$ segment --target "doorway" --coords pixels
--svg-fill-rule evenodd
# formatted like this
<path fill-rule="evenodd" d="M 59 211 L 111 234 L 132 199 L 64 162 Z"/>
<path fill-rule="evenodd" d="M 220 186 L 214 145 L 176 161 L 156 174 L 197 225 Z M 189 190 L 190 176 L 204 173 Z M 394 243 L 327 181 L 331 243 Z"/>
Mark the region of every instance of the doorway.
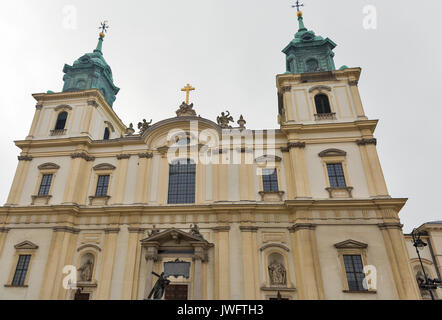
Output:
<path fill-rule="evenodd" d="M 188 285 L 170 285 L 166 287 L 165 294 L 165 300 L 188 300 Z"/>

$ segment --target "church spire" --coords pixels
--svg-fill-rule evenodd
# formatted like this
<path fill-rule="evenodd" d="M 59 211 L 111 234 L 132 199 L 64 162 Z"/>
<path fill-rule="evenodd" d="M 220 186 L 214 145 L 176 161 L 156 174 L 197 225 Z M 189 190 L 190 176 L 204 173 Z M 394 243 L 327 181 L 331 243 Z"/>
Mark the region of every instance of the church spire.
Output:
<path fill-rule="evenodd" d="M 106 100 L 111 107 L 116 99 L 116 96 L 120 89 L 114 85 L 112 73 L 110 66 L 108 65 L 103 56 L 102 49 L 103 41 L 108 28 L 108 22 L 104 21 L 99 28 L 101 31 L 99 35 L 98 43 L 96 49 L 91 53 L 87 53 L 74 62 L 73 66 L 65 65 L 63 71 L 65 74 L 63 79 L 64 83 L 63 92 L 87 90 L 90 89 L 96 89 L 100 90 Z"/>
<path fill-rule="evenodd" d="M 303 20 L 303 15 L 302 11 L 298 11 L 297 13 L 298 19 L 299 27 L 298 31 L 307 31 L 307 29 L 305 27 Z"/>
<path fill-rule="evenodd" d="M 102 22 L 100 27 L 98 28 L 102 31 L 99 34 L 99 38 L 97 46 L 94 52 L 98 52 L 102 54 L 102 46 L 104 38 L 108 28 L 109 28 L 108 21 L 103 21 L 105 22 Z"/>
<path fill-rule="evenodd" d="M 295 73 L 295 74 L 312 72 L 336 70 L 333 58 L 334 58 L 333 49 L 337 46 L 334 42 L 328 38 L 325 39 L 320 36 L 317 36 L 313 30 L 308 30 L 305 26 L 303 19 L 303 13 L 299 9 L 305 5 L 296 0 L 296 4 L 291 7 L 297 8 L 297 15 L 299 27 L 294 39 L 282 50 L 286 55 L 286 73 Z"/>

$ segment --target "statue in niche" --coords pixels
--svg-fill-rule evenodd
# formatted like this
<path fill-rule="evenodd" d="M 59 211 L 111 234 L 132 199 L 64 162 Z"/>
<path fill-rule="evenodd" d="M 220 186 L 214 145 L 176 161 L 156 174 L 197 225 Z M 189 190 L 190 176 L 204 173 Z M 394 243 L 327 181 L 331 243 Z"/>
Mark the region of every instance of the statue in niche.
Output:
<path fill-rule="evenodd" d="M 284 265 L 276 261 L 273 261 L 269 266 L 268 268 L 270 280 L 270 284 L 273 285 L 285 286 L 287 284 L 286 271 Z"/>
<path fill-rule="evenodd" d="M 89 259 L 79 268 L 80 276 L 80 280 L 86 282 L 90 282 L 92 279 L 93 268 L 93 264 L 91 260 Z"/>

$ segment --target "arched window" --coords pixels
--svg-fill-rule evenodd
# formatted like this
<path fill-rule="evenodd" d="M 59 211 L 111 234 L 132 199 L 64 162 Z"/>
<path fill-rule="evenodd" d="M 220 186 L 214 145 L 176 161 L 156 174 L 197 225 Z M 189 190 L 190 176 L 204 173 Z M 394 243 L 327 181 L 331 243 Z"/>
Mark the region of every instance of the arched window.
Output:
<path fill-rule="evenodd" d="M 307 60 L 306 63 L 307 68 L 307 72 L 314 72 L 319 70 L 319 64 L 317 60 L 312 58 L 312 59 Z"/>
<path fill-rule="evenodd" d="M 315 102 L 317 113 L 318 114 L 330 114 L 331 112 L 330 102 L 328 96 L 325 94 L 319 94 L 315 96 Z"/>
<path fill-rule="evenodd" d="M 110 136 L 110 132 L 109 128 L 106 127 L 104 133 L 104 138 L 102 139 L 106 140 L 109 140 Z"/>
<path fill-rule="evenodd" d="M 67 118 L 68 114 L 68 113 L 64 111 L 65 112 L 61 112 L 58 116 L 55 128 L 55 130 L 64 130 L 65 128 Z"/>
<path fill-rule="evenodd" d="M 175 161 L 169 165 L 169 181 L 168 200 L 168 204 L 190 204 L 195 203 L 195 184 L 196 166 L 193 160 L 189 159 L 181 159 Z"/>

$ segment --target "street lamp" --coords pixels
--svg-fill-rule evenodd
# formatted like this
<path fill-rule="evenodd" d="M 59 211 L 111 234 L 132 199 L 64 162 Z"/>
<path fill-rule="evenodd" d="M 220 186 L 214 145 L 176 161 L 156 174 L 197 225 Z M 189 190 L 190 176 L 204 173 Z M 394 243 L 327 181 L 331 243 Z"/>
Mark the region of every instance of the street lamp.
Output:
<path fill-rule="evenodd" d="M 416 249 L 417 254 L 421 265 L 422 270 L 425 280 L 419 279 L 418 280 L 419 286 L 421 289 L 428 290 L 433 301 L 434 300 L 435 300 L 432 290 L 434 290 L 441 286 L 441 281 L 438 279 L 434 279 L 428 278 L 424 268 L 422 260 L 420 255 L 420 251 L 424 249 L 427 245 L 421 238 L 422 234 L 416 229 L 415 228 L 412 232 L 413 245 Z"/>

